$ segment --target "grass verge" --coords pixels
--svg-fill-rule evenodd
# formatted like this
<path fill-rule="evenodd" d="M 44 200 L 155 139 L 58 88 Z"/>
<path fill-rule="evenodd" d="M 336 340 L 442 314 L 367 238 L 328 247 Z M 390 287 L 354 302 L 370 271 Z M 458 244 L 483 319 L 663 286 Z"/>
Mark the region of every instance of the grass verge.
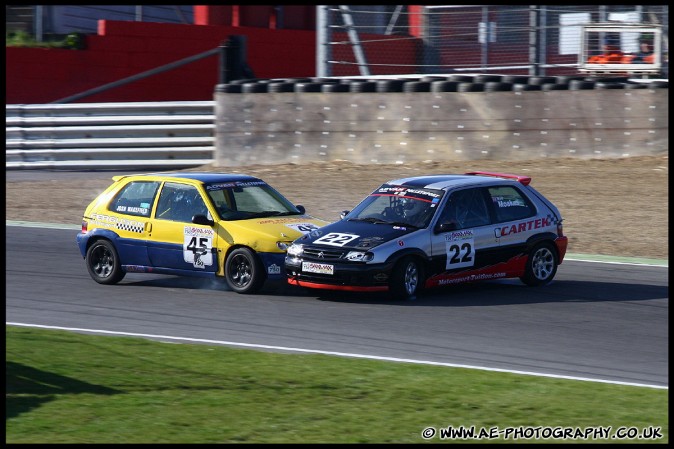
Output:
<path fill-rule="evenodd" d="M 668 390 L 663 390 L 480 371 L 314 355 L 291 355 L 212 346 L 171 344 L 136 338 L 82 335 L 74 333 L 6 326 L 6 443 L 405 443 L 440 442 L 440 428 L 464 426 L 505 431 L 506 427 L 540 428 L 577 428 L 581 431 L 611 426 L 611 436 L 620 429 L 659 430 L 662 439 L 605 440 L 590 432 L 588 439 L 564 440 L 560 439 L 532 440 L 515 439 L 512 430 L 506 442 L 668 442 Z M 420 434 L 427 427 L 437 428 L 436 436 L 425 441 Z M 490 442 L 483 440 L 453 440 L 457 442 Z"/>

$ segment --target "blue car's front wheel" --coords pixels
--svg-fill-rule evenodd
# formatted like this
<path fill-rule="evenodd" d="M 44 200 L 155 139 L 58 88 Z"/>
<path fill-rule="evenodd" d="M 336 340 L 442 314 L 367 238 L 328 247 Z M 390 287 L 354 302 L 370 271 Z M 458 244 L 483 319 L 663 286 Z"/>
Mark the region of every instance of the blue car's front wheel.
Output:
<path fill-rule="evenodd" d="M 421 291 L 423 287 L 424 273 L 423 266 L 417 258 L 411 257 L 405 257 L 397 263 L 392 272 L 390 280 L 390 292 L 394 299 L 399 300 L 414 299 L 419 291 Z"/>
<path fill-rule="evenodd" d="M 89 274 L 95 281 L 101 284 L 115 284 L 122 280 L 126 273 L 122 269 L 118 254 L 113 244 L 109 240 L 101 239 L 92 243 L 88 249 L 86 255 L 85 260 Z"/>

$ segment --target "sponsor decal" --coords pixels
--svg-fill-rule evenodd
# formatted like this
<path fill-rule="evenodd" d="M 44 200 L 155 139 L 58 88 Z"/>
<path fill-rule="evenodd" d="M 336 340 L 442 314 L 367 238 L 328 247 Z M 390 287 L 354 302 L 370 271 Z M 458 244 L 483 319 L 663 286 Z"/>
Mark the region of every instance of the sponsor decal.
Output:
<path fill-rule="evenodd" d="M 259 221 L 258 223 L 261 224 L 281 224 L 289 222 L 294 220 L 294 218 L 274 218 L 272 219 L 268 219 Z"/>
<path fill-rule="evenodd" d="M 184 226 L 184 232 L 183 253 L 185 262 L 190 263 L 196 268 L 202 269 L 213 264 L 212 245 L 214 234 L 213 229 L 207 228 L 201 228 L 193 226 Z"/>
<path fill-rule="evenodd" d="M 281 272 L 281 267 L 275 264 L 271 264 L 273 265 L 269 265 L 267 270 L 268 272 L 268 274 L 280 274 Z"/>
<path fill-rule="evenodd" d="M 148 215 L 148 208 L 129 206 L 118 206 L 116 209 L 117 212 L 127 212 L 136 213 L 144 215 Z"/>
<path fill-rule="evenodd" d="M 497 273 L 487 273 L 473 274 L 455 278 L 449 279 L 441 279 L 438 281 L 438 285 L 445 285 L 454 284 L 484 280 L 502 278 L 506 276 L 506 273 L 502 272 Z"/>
<path fill-rule="evenodd" d="M 148 214 L 148 210 L 147 208 L 139 207 L 135 207 L 131 206 L 127 208 L 127 212 L 140 213 L 138 214 L 146 215 Z"/>
<path fill-rule="evenodd" d="M 208 191 L 215 190 L 221 190 L 226 188 L 239 187 L 255 186 L 266 185 L 266 182 L 262 181 L 255 181 L 241 182 L 238 181 L 234 182 L 229 182 L 209 185 L 205 186 Z"/>
<path fill-rule="evenodd" d="M 458 273 L 450 273 L 444 272 L 431 277 L 427 280 L 425 285 L 428 287 L 461 283 L 485 280 L 521 276 L 524 272 L 527 258 L 524 254 L 511 258 L 506 262 L 502 262 L 495 265 L 489 266 L 474 270 L 464 270 Z"/>
<path fill-rule="evenodd" d="M 426 190 L 410 188 L 403 187 L 397 186 L 381 186 L 377 191 L 378 194 L 393 194 L 403 196 L 410 194 L 415 195 L 419 195 L 439 199 L 441 195 L 437 193 Z"/>
<path fill-rule="evenodd" d="M 134 265 L 128 265 L 124 266 L 125 271 L 130 272 L 147 272 L 146 267 L 142 266 Z"/>
<path fill-rule="evenodd" d="M 382 272 L 383 273 L 378 273 L 372 278 L 377 281 L 384 281 L 388 279 L 388 275 L 387 274 Z"/>
<path fill-rule="evenodd" d="M 329 264 L 325 264 L 310 262 L 302 262 L 302 271 L 306 272 L 332 275 L 334 272 L 334 266 Z"/>
<path fill-rule="evenodd" d="M 498 227 L 494 229 L 495 234 L 496 238 L 498 238 L 509 235 L 523 232 L 550 226 L 552 225 L 550 218 L 546 217 L 547 218 L 540 218 L 503 227 Z"/>
<path fill-rule="evenodd" d="M 323 231 L 318 230 L 314 230 L 309 233 L 302 236 L 301 239 L 304 240 L 311 238 L 320 237 L 322 234 L 323 236 Z"/>
<path fill-rule="evenodd" d="M 332 232 L 325 235 L 314 241 L 314 243 L 327 245 L 334 246 L 343 246 L 348 243 L 358 238 L 360 236 L 358 235 Z"/>
<path fill-rule="evenodd" d="M 501 208 L 514 207 L 512 206 L 522 207 L 526 206 L 524 202 L 521 200 L 497 200 L 496 202 L 499 207 Z"/>
<path fill-rule="evenodd" d="M 445 241 L 452 241 L 465 240 L 474 239 L 474 234 L 472 229 L 467 229 L 469 230 L 464 230 L 451 232 L 445 235 Z"/>
<path fill-rule="evenodd" d="M 93 213 L 91 217 L 90 225 L 113 228 L 139 233 L 143 233 L 145 228 L 145 222 L 137 221 L 100 214 Z"/>
<path fill-rule="evenodd" d="M 361 239 L 357 245 L 358 248 L 368 248 L 377 245 L 383 241 L 383 238 L 378 236 L 375 236 L 371 237 L 365 237 Z"/>

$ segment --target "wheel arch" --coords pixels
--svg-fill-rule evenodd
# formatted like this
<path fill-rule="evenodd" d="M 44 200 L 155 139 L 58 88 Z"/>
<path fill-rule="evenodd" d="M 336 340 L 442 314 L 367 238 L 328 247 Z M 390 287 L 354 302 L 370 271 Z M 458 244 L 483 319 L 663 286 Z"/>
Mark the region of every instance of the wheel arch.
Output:
<path fill-rule="evenodd" d="M 527 243 L 526 253 L 528 254 L 535 246 L 541 243 L 545 242 L 549 243 L 553 250 L 557 264 L 560 264 L 558 247 L 555 243 L 555 239 L 558 238 L 556 234 L 549 232 L 537 234 L 529 238 L 526 243 Z"/>
<path fill-rule="evenodd" d="M 389 263 L 393 265 L 403 258 L 409 256 L 411 256 L 420 259 L 423 263 L 426 269 L 430 261 L 430 257 L 419 248 L 404 248 L 392 254 L 386 259 L 386 263 Z"/>
<path fill-rule="evenodd" d="M 103 229 L 94 229 L 87 238 L 84 249 L 85 256 L 89 248 L 96 242 L 100 240 L 107 240 L 111 242 L 116 247 L 116 242 L 119 238 L 119 235 L 112 231 Z"/>

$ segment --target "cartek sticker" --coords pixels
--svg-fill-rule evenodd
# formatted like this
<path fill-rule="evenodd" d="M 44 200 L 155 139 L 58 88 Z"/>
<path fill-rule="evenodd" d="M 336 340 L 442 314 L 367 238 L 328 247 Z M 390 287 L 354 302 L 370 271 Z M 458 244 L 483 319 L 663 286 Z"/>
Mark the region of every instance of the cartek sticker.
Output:
<path fill-rule="evenodd" d="M 204 268 L 213 265 L 212 246 L 214 230 L 206 228 L 200 228 L 192 226 L 184 226 L 184 240 L 183 247 L 184 261 L 192 264 L 196 268 Z"/>
<path fill-rule="evenodd" d="M 360 235 L 338 233 L 332 232 L 314 241 L 314 243 L 335 246 L 343 246 L 353 240 L 357 239 Z"/>
<path fill-rule="evenodd" d="M 111 216 L 99 214 L 92 214 L 92 221 L 89 223 L 96 226 L 111 227 L 122 230 L 139 233 L 143 233 L 145 228 L 145 222 L 136 221 L 125 219 L 123 219 Z"/>
<path fill-rule="evenodd" d="M 463 230 L 445 234 L 446 250 L 447 257 L 446 266 L 447 270 L 466 267 L 472 267 L 474 264 L 475 254 L 474 235 L 472 230 Z"/>
<path fill-rule="evenodd" d="M 502 227 L 498 227 L 494 229 L 496 238 L 518 233 L 550 226 L 553 223 L 549 216 L 545 218 L 541 218 L 524 222 L 519 223 L 508 226 Z"/>
<path fill-rule="evenodd" d="M 303 233 L 301 234 L 306 234 L 311 232 L 319 228 L 317 225 L 310 223 L 293 223 L 291 224 L 286 224 L 286 226 L 297 231 Z"/>

